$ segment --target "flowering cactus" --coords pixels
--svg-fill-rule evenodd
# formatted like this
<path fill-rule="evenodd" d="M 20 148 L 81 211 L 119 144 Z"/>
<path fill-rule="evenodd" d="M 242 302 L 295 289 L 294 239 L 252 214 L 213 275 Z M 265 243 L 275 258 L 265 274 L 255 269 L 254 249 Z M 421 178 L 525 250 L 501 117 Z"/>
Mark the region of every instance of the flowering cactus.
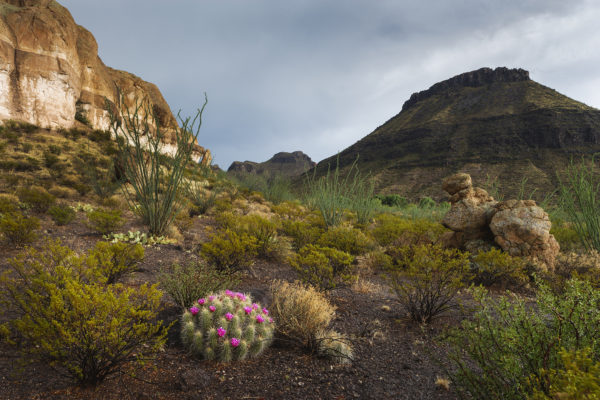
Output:
<path fill-rule="evenodd" d="M 268 310 L 253 302 L 251 296 L 226 290 L 198 300 L 194 305 L 183 313 L 181 336 L 184 345 L 192 354 L 201 356 L 206 359 L 222 361 L 230 361 L 256 357 L 268 347 L 273 340 L 274 324 L 273 319 L 268 317 Z"/>

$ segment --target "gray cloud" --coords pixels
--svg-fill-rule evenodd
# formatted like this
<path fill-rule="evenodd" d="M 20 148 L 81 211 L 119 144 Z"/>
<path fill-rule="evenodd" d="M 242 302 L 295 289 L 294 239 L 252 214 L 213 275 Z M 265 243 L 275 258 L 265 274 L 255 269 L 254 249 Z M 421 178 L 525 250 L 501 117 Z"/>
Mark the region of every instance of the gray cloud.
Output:
<path fill-rule="evenodd" d="M 175 0 L 171 1 L 147 0 L 58 0 L 73 13 L 76 21 L 90 30 L 98 40 L 100 56 L 107 65 L 129 71 L 157 84 L 174 111 L 182 108 L 184 115 L 193 113 L 207 91 L 209 100 L 200 141 L 213 152 L 216 162 L 226 169 L 233 160 L 264 161 L 277 151 L 303 150 L 316 160 L 329 156 L 360 139 L 398 112 L 410 94 L 456 74 L 485 66 L 521 67 L 530 70 L 532 78 L 569 96 L 593 106 L 600 107 L 599 83 L 600 41 L 596 26 L 600 16 L 600 6 L 593 0 L 562 1 L 546 0 L 453 0 L 409 1 L 387 0 L 296 0 L 283 2 L 270 0 Z"/>

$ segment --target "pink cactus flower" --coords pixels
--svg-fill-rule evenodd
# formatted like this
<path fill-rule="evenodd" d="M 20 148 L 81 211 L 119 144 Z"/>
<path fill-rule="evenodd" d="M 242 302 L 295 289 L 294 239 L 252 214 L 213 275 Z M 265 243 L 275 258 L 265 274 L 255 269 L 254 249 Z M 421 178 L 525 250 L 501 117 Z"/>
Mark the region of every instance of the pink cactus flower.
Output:
<path fill-rule="evenodd" d="M 226 312 L 225 317 L 228 321 L 231 321 L 233 318 L 233 314 L 229 313 L 227 313 Z"/>
<path fill-rule="evenodd" d="M 269 313 L 268 309 L 264 308 L 263 307 L 262 312 L 263 314 L 268 315 Z"/>
<path fill-rule="evenodd" d="M 212 312 L 214 312 L 216 309 L 216 307 L 214 306 L 209 306 L 209 310 Z"/>
<path fill-rule="evenodd" d="M 236 347 L 240 344 L 240 340 L 236 338 L 231 338 L 230 342 L 231 344 L 231 346 Z"/>
<path fill-rule="evenodd" d="M 273 318 L 269 318 L 269 322 L 271 323 L 275 322 L 273 320 Z"/>
<path fill-rule="evenodd" d="M 199 305 L 201 305 L 205 304 L 206 300 L 203 298 L 202 298 L 197 301 Z"/>
<path fill-rule="evenodd" d="M 210 302 L 214 301 L 215 297 L 216 296 L 213 295 L 209 296 L 209 301 L 212 301 Z"/>
<path fill-rule="evenodd" d="M 193 315 L 194 315 L 198 314 L 199 310 L 197 307 L 191 307 L 189 310 L 189 312 Z"/>
<path fill-rule="evenodd" d="M 260 314 L 256 316 L 256 319 L 257 323 L 261 323 L 264 322 L 264 319 Z"/>
<path fill-rule="evenodd" d="M 245 309 L 243 310 L 247 313 L 245 314 L 251 314 L 252 312 L 252 308 L 248 306 L 247 306 L 243 308 Z"/>
<path fill-rule="evenodd" d="M 246 300 L 246 296 L 242 293 L 238 292 L 235 295 L 235 297 L 242 301 L 245 301 Z"/>
<path fill-rule="evenodd" d="M 220 327 L 217 329 L 217 333 L 219 337 L 221 337 L 225 336 L 226 332 L 226 330 L 224 328 Z"/>
<path fill-rule="evenodd" d="M 254 303 L 252 305 L 252 309 L 254 310 L 258 310 L 260 308 L 258 304 Z"/>
<path fill-rule="evenodd" d="M 225 292 L 226 296 L 234 298 L 233 297 L 236 295 L 230 290 L 226 290 Z"/>

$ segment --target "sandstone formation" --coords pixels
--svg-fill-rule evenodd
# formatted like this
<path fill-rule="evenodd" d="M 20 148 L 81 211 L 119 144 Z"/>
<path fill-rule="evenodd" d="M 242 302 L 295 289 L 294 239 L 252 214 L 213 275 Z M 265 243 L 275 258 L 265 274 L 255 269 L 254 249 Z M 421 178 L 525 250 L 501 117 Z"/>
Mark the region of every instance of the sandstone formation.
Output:
<path fill-rule="evenodd" d="M 296 176 L 305 172 L 316 165 L 309 156 L 300 151 L 293 152 L 280 152 L 276 154 L 270 159 L 264 162 L 260 163 L 249 161 L 240 162 L 235 160 L 228 169 L 228 172 L 239 173 L 248 173 L 260 175 L 271 176 L 277 175 L 284 176 Z"/>
<path fill-rule="evenodd" d="M 163 127 L 172 128 L 164 143 L 164 153 L 172 153 L 176 150 L 172 129 L 177 123 L 168 105 L 157 87 L 132 74 L 107 67 L 98 56 L 97 44 L 92 34 L 84 28 L 76 24 L 68 10 L 53 0 L 4 0 L 0 5 L 0 120 L 12 119 L 25 121 L 43 127 L 57 128 L 61 127 L 70 128 L 77 124 L 75 117 L 76 113 L 85 117 L 93 128 L 105 130 L 109 128 L 109 117 L 105 107 L 105 98 L 114 104 L 118 104 L 117 87 L 123 92 L 124 106 L 131 107 L 136 99 L 148 98 Z M 207 149 L 197 146 L 194 153 L 195 160 L 210 165 L 211 155 Z"/>
<path fill-rule="evenodd" d="M 476 251 L 490 247 L 493 242 L 509 254 L 515 256 L 527 257 L 544 263 L 547 267 L 552 268 L 559 251 L 559 246 L 554 236 L 550 234 L 551 224 L 547 213 L 532 200 L 510 200 L 499 202 L 495 201 L 485 190 L 472 186 L 472 181 L 470 175 L 463 173 L 459 173 L 445 178 L 442 187 L 450 196 L 451 207 L 441 223 L 452 231 L 442 236 L 442 241 L 447 245 L 461 248 L 471 251 Z"/>
<path fill-rule="evenodd" d="M 532 200 L 509 200 L 498 203 L 495 207 L 496 211 L 489 226 L 494 235 L 495 241 L 503 250 L 514 256 L 529 256 L 537 259 L 550 267 L 554 266 L 555 259 L 559 252 L 559 244 L 550 232 L 551 223 L 547 213 Z"/>

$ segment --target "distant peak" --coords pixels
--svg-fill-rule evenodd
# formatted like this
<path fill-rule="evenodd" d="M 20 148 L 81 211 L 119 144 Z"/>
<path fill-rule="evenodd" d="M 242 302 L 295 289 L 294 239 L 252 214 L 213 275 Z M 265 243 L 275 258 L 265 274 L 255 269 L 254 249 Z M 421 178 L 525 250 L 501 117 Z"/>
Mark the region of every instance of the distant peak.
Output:
<path fill-rule="evenodd" d="M 497 82 L 509 82 L 530 81 L 529 72 L 523 69 L 511 69 L 504 67 L 498 67 L 494 69 L 488 68 L 483 68 L 473 71 L 460 74 L 446 80 L 437 83 L 426 90 L 412 94 L 410 98 L 403 104 L 402 111 L 406 110 L 418 102 L 439 93 L 449 90 L 464 87 L 478 87 Z"/>

